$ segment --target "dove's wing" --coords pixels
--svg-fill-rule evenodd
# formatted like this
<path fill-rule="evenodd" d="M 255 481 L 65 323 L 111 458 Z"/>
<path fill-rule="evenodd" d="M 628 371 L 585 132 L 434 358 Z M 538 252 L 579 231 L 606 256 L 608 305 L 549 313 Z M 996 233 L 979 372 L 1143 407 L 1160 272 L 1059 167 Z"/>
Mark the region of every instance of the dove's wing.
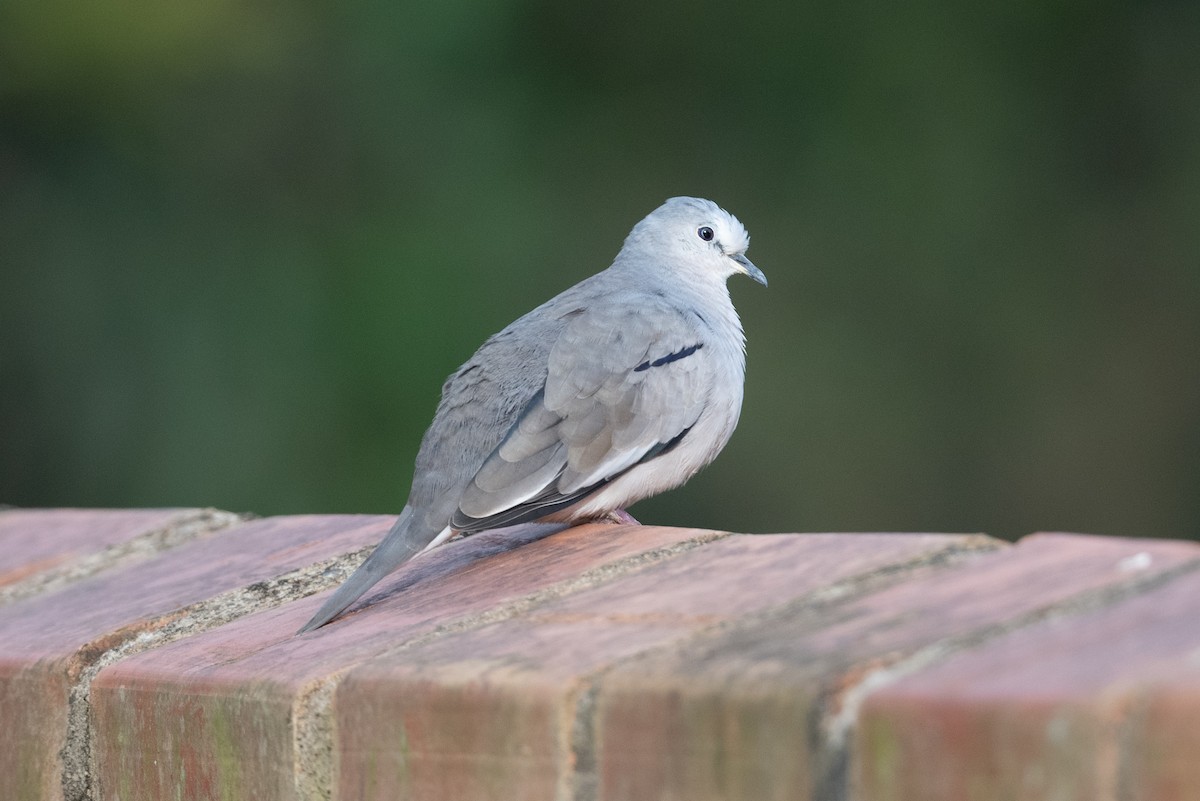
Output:
<path fill-rule="evenodd" d="M 605 303 L 569 311 L 569 321 L 550 349 L 546 381 L 464 489 L 450 524 L 457 530 L 471 532 L 535 520 L 576 503 L 630 469 L 675 447 L 693 426 L 704 409 L 712 379 L 711 351 L 705 351 L 701 331 L 690 312 L 667 305 L 647 304 Z"/>

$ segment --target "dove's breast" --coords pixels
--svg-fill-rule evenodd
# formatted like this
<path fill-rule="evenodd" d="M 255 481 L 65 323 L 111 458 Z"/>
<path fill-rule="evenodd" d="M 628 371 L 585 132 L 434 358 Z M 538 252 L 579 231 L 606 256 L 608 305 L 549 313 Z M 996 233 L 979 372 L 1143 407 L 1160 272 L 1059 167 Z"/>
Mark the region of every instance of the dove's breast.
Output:
<path fill-rule="evenodd" d="M 703 347 L 688 355 L 687 359 L 703 359 L 702 378 L 695 391 L 703 394 L 702 410 L 693 425 L 669 448 L 623 473 L 597 492 L 555 517 L 567 521 L 594 518 L 616 509 L 624 509 L 637 501 L 680 486 L 714 460 L 728 442 L 738 422 L 742 403 L 745 367 L 744 336 L 739 319 L 726 295 L 724 304 L 713 304 L 700 310 Z M 670 369 L 673 364 L 664 362 L 658 369 Z"/>

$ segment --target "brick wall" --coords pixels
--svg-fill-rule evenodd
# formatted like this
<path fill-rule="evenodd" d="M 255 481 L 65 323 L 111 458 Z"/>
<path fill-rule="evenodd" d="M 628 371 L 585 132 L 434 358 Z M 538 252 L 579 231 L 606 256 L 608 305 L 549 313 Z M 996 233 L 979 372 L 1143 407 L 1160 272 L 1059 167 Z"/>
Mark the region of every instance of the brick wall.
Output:
<path fill-rule="evenodd" d="M 553 534 L 535 526 L 479 535 L 433 551 L 382 582 L 344 619 L 299 638 L 294 633 L 387 529 L 392 517 L 304 516 L 250 519 L 211 510 L 9 510 L 0 512 L 0 799 L 520 799 L 860 799 L 864 801 L 1129 800 L 1200 798 L 1200 550 L 1194 543 L 1038 533 L 1012 546 L 977 534 L 734 534 L 686 529 L 590 525 Z"/>

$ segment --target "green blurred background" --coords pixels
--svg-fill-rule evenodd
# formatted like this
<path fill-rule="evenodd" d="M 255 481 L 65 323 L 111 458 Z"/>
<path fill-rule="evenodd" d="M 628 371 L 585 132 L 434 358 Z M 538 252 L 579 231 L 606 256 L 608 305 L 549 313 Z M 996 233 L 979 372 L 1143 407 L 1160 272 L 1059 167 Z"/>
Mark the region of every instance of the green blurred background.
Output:
<path fill-rule="evenodd" d="M 634 509 L 645 522 L 753 531 L 876 530 L 985 531 L 1010 538 L 1037 529 L 1198 538 L 1200 525 L 1200 3 L 1115 0 L 1094 2 L 742 4 L 699 2 L 305 2 L 2 0 L 0 13 L 0 502 L 21 505 L 207 505 L 262 513 L 399 511 L 406 494 L 414 455 L 444 379 L 490 332 L 609 262 L 631 225 L 671 194 L 707 195 L 739 216 L 754 236 L 750 255 L 771 278 L 768 290 L 736 277 L 730 285 L 749 337 L 748 383 L 741 427 L 720 459 L 685 488 Z"/>

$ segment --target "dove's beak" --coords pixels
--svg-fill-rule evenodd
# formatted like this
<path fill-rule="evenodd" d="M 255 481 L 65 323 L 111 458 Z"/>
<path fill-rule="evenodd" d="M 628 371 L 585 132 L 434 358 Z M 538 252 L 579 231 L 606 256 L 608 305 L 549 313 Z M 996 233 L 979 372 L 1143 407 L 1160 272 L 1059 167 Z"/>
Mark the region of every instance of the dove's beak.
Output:
<path fill-rule="evenodd" d="M 729 257 L 739 266 L 739 271 L 766 287 L 768 282 L 766 277 L 762 271 L 758 268 L 743 254 L 733 254 Z"/>

